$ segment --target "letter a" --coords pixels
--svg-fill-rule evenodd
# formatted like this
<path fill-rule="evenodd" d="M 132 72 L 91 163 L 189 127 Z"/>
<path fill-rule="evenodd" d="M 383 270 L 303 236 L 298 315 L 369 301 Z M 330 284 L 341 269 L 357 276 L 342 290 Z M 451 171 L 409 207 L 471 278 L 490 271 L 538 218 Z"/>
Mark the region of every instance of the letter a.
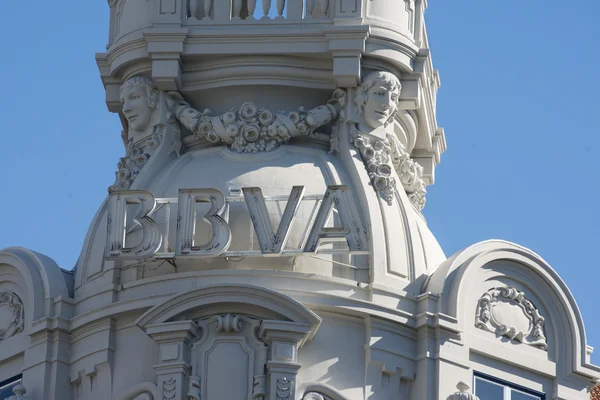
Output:
<path fill-rule="evenodd" d="M 350 251 L 363 251 L 368 250 L 368 245 L 366 239 L 366 232 L 358 216 L 357 208 L 354 204 L 348 187 L 344 185 L 337 186 L 329 186 L 325 194 L 320 208 L 304 248 L 304 252 L 317 252 L 320 244 L 321 240 L 333 240 L 345 238 Z M 342 227 L 326 227 L 329 217 L 334 204 L 342 224 Z"/>

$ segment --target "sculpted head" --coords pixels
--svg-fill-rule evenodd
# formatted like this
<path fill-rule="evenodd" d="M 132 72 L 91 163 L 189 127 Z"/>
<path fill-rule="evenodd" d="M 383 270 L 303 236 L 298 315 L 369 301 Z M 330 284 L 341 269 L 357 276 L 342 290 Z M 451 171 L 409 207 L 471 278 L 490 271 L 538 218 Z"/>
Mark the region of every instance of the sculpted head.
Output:
<path fill-rule="evenodd" d="M 157 105 L 158 97 L 158 91 L 150 78 L 140 76 L 136 76 L 129 79 L 120 87 L 120 100 L 123 107 L 122 111 L 129 124 L 129 129 L 138 132 L 144 132 L 150 124 L 152 117 Z"/>
<path fill-rule="evenodd" d="M 401 84 L 396 76 L 388 72 L 376 71 L 366 75 L 357 90 L 356 103 L 358 113 L 362 120 L 358 127 L 362 131 L 375 129 L 383 126 L 387 126 L 393 119 L 397 110 L 401 88 Z"/>

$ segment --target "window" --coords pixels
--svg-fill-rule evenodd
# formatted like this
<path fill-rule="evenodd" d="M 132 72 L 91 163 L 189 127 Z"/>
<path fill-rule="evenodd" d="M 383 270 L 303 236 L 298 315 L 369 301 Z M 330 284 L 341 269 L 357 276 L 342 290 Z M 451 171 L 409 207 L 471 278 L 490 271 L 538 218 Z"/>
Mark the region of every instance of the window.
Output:
<path fill-rule="evenodd" d="M 474 380 L 474 394 L 478 396 L 480 400 L 545 400 L 545 395 L 542 393 L 538 393 L 523 387 L 509 383 L 487 375 L 479 373 L 475 373 Z"/>
<path fill-rule="evenodd" d="M 16 376 L 0 382 L 0 400 L 4 400 L 9 398 L 10 397 L 14 394 L 12 390 L 17 384 L 21 383 L 22 379 L 22 375 L 20 374 Z"/>

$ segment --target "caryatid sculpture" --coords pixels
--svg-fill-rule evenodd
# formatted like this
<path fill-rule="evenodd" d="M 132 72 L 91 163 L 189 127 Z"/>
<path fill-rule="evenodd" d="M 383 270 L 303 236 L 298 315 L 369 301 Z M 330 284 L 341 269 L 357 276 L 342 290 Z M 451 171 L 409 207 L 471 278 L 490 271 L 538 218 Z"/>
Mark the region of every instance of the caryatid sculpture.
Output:
<path fill-rule="evenodd" d="M 169 153 L 179 154 L 181 146 L 180 123 L 193 133 L 184 139 L 184 143 L 189 147 L 201 144 L 225 145 L 233 151 L 243 153 L 254 153 L 274 150 L 294 137 L 311 135 L 320 127 L 329 123 L 336 119 L 342 106 L 340 100 L 344 95 L 344 91 L 336 90 L 333 97 L 327 104 L 308 110 L 301 107 L 296 111 L 275 113 L 249 102 L 245 103 L 238 109 L 234 109 L 218 116 L 210 116 L 210 110 L 200 111 L 194 109 L 176 92 L 167 93 L 157 90 L 150 78 L 134 77 L 127 80 L 120 88 L 120 99 L 123 106 L 122 113 L 128 123 L 127 135 L 123 138 L 127 151 L 126 156 L 120 160 L 116 181 L 112 188 L 127 189 L 154 153 L 162 145 L 166 135 L 172 143 Z"/>
<path fill-rule="evenodd" d="M 356 109 L 359 119 L 351 135 L 351 139 L 354 145 L 359 151 L 375 190 L 388 204 L 392 205 L 396 189 L 396 181 L 392 173 L 392 167 L 396 170 L 402 185 L 412 204 L 420 210 L 424 207 L 426 193 L 422 167 L 409 157 L 410 155 L 394 134 L 386 132 L 385 127 L 393 121 L 398 109 L 398 103 L 401 90 L 401 83 L 393 73 L 377 71 L 365 76 L 361 84 L 357 89 L 355 100 Z"/>

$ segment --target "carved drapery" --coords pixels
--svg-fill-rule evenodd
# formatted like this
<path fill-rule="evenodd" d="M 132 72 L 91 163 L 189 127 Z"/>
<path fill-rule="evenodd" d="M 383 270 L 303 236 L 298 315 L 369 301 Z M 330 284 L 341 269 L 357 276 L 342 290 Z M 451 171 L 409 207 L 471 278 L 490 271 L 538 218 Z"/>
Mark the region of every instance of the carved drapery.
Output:
<path fill-rule="evenodd" d="M 23 332 L 24 326 L 24 309 L 23 304 L 19 296 L 12 292 L 0 292 L 0 340 L 7 339 L 18 333 Z"/>
<path fill-rule="evenodd" d="M 477 305 L 475 326 L 481 329 L 486 330 L 522 343 L 547 350 L 547 343 L 544 328 L 545 319 L 531 301 L 527 300 L 524 293 L 514 288 L 507 287 L 489 289 L 479 300 Z"/>

